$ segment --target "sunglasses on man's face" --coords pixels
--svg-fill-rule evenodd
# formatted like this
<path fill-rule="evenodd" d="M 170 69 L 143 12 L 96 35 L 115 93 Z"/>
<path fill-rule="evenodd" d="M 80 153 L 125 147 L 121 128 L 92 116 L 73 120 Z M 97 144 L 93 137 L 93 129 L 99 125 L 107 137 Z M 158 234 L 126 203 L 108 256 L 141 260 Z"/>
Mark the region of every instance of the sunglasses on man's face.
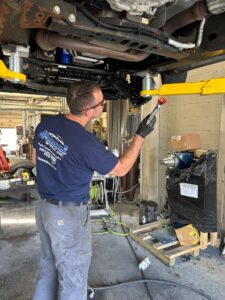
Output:
<path fill-rule="evenodd" d="M 85 110 L 92 109 L 93 109 L 99 106 L 104 106 L 104 105 L 106 102 L 106 100 L 104 99 L 95 105 L 91 107 L 85 109 Z"/>

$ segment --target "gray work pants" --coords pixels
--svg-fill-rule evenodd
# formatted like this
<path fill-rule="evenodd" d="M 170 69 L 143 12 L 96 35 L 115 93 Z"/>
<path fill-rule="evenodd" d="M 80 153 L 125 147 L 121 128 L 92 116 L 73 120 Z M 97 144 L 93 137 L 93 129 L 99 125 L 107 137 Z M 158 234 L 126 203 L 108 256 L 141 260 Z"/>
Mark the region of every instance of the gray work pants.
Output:
<path fill-rule="evenodd" d="M 42 253 L 40 264 L 40 271 L 38 276 L 34 293 L 33 300 L 86 300 L 87 296 L 87 280 L 91 257 L 92 252 L 91 247 L 91 231 L 89 211 L 87 205 L 75 206 L 71 204 L 71 206 L 58 206 L 46 202 L 42 199 L 38 201 L 36 209 L 36 221 L 40 236 Z"/>

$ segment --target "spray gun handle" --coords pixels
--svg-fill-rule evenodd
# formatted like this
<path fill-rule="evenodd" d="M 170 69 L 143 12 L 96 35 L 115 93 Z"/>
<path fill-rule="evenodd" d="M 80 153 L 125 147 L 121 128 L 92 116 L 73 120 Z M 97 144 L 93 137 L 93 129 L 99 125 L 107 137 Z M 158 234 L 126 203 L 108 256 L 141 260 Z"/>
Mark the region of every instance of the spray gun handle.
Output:
<path fill-rule="evenodd" d="M 146 123 L 148 126 L 156 114 L 157 112 L 161 107 L 161 105 L 157 105 L 152 112 L 149 117 Z"/>
<path fill-rule="evenodd" d="M 156 114 L 158 110 L 160 110 L 161 107 L 168 102 L 166 98 L 162 97 L 161 96 L 158 100 L 158 104 L 156 106 L 153 110 L 149 117 L 149 118 L 146 123 L 147 125 L 150 124 L 150 123 Z"/>

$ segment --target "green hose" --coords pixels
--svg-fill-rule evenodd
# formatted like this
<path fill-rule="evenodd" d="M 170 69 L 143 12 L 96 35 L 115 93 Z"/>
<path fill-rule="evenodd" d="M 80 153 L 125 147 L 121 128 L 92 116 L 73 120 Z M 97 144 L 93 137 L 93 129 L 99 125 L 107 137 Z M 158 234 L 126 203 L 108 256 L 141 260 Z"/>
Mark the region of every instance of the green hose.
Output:
<path fill-rule="evenodd" d="M 106 230 L 102 231 L 93 232 L 93 234 L 99 235 L 106 234 L 111 234 L 119 236 L 129 236 L 129 226 L 123 222 L 117 221 L 116 220 L 112 218 L 108 219 L 103 218 L 99 220 L 92 220 L 93 224 L 95 222 L 101 223 L 99 222 L 104 223 Z M 123 226 L 123 227 L 128 229 L 128 231 L 124 233 L 119 232 L 113 229 L 117 226 L 118 225 Z M 110 220 L 112 225 L 112 222 L 114 226 L 110 225 Z M 114 228 L 112 228 L 113 226 Z"/>

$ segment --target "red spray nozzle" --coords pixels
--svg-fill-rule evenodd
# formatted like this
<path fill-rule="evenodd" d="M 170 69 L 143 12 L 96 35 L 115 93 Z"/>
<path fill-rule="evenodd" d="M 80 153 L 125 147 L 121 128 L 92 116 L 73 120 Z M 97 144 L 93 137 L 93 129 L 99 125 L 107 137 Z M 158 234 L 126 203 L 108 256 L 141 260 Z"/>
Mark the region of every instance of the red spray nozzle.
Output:
<path fill-rule="evenodd" d="M 163 105 L 167 103 L 168 101 L 166 98 L 162 97 L 161 96 L 158 100 L 158 105 Z"/>

